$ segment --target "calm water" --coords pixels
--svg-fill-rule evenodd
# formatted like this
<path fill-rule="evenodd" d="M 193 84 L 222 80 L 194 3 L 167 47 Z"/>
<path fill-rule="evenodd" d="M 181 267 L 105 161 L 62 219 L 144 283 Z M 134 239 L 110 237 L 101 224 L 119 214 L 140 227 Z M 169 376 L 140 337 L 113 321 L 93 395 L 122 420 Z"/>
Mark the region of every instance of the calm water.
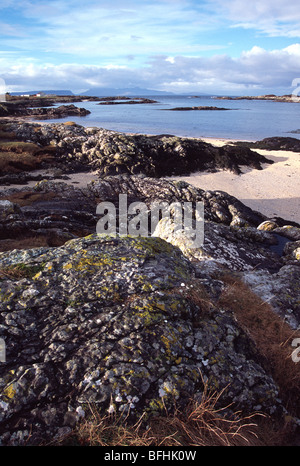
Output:
<path fill-rule="evenodd" d="M 208 96 L 203 97 L 173 96 L 148 96 L 159 103 L 153 104 L 144 104 L 100 105 L 96 102 L 81 102 L 73 104 L 79 107 L 83 107 L 91 111 L 91 114 L 85 117 L 71 117 L 55 120 L 46 120 L 50 122 L 63 122 L 71 120 L 83 126 L 94 126 L 121 132 L 148 134 L 158 135 L 163 133 L 191 137 L 202 137 L 223 138 L 255 141 L 263 138 L 277 136 L 294 137 L 300 139 L 300 134 L 289 133 L 300 128 L 300 103 L 287 103 L 266 101 L 228 100 L 218 100 Z M 229 108 L 229 111 L 166 111 L 174 107 L 190 107 L 193 106 L 215 106 Z"/>

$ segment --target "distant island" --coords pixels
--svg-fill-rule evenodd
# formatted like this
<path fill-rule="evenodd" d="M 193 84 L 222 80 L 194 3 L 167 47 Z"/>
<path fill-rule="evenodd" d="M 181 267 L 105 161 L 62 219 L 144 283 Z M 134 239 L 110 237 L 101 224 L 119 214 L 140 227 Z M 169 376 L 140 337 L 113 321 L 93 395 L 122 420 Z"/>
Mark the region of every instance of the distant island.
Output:
<path fill-rule="evenodd" d="M 195 110 L 202 111 L 210 110 L 214 111 L 223 110 L 232 110 L 230 109 L 221 107 L 209 106 L 195 106 L 191 107 L 177 107 L 169 109 L 164 109 L 162 110 L 175 111 L 186 111 Z"/>
<path fill-rule="evenodd" d="M 38 119 L 51 119 L 62 118 L 70 116 L 85 116 L 91 113 L 87 109 L 76 107 L 73 103 L 75 102 L 90 101 L 99 101 L 101 98 L 94 97 L 67 95 L 45 95 L 41 94 L 19 95 L 13 95 L 6 93 L 4 101 L 0 102 L 0 117 L 20 117 L 24 118 L 28 117 Z M 66 105 L 55 106 L 59 103 L 68 104 Z"/>
<path fill-rule="evenodd" d="M 291 94 L 280 96 L 278 96 L 274 94 L 266 94 L 268 95 L 250 96 L 239 96 L 235 97 L 225 96 L 218 96 L 214 97 L 215 99 L 224 100 L 266 100 L 278 102 L 300 102 L 300 97 Z"/>
<path fill-rule="evenodd" d="M 15 96 L 32 96 L 36 95 L 43 96 L 49 95 L 60 96 L 69 96 L 74 95 L 72 91 L 70 90 L 34 90 L 30 91 L 27 91 L 11 92 L 10 95 Z"/>
<path fill-rule="evenodd" d="M 136 97 L 132 98 L 124 96 L 119 96 L 115 97 L 107 97 L 99 98 L 99 100 L 102 100 L 97 104 L 100 105 L 111 105 L 130 104 L 134 104 L 155 103 L 159 103 L 155 100 L 150 99 L 143 97 Z"/>

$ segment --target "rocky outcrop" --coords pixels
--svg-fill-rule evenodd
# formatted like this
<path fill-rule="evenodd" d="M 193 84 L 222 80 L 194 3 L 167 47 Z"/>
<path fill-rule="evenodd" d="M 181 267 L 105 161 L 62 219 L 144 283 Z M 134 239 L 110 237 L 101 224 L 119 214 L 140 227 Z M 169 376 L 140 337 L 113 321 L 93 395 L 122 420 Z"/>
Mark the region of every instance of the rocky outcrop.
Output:
<path fill-rule="evenodd" d="M 77 125 L 64 124 L 42 125 L 27 123 L 12 123 L 7 130 L 14 133 L 17 139 L 30 141 L 41 146 L 51 146 L 56 148 L 56 156 L 55 165 L 64 167 L 64 170 L 97 169 L 100 176 L 120 174 L 126 173 L 132 175 L 141 173 L 148 176 L 157 177 L 188 174 L 195 171 L 225 169 L 230 170 L 236 173 L 241 173 L 240 166 L 249 166 L 255 169 L 263 169 L 261 164 L 273 162 L 246 147 L 236 147 L 232 145 L 217 147 L 199 140 L 165 135 L 157 136 L 129 135 L 96 128 L 87 128 Z"/>
<path fill-rule="evenodd" d="M 240 270 L 264 263 L 270 271 L 278 270 L 283 264 L 283 257 L 296 261 L 297 247 L 293 249 L 291 244 L 297 245 L 299 240 L 299 226 L 279 217 L 268 222 L 272 229 L 265 228 L 267 217 L 249 208 L 233 196 L 221 191 L 207 191 L 196 188 L 185 182 L 173 182 L 162 179 L 155 179 L 142 176 L 123 176 L 111 176 L 101 180 L 96 179 L 84 188 L 77 188 L 64 182 L 54 182 L 46 179 L 39 182 L 32 188 L 8 189 L 1 193 L 0 199 L 6 206 L 8 202 L 19 207 L 12 215 L 3 210 L 0 234 L 0 248 L 13 238 L 17 240 L 31 236 L 45 235 L 53 240 L 56 233 L 63 238 L 70 234 L 69 239 L 94 232 L 97 221 L 96 208 L 100 201 L 112 202 L 118 209 L 119 201 L 119 194 L 127 194 L 128 204 L 137 201 L 145 203 L 149 211 L 155 202 L 166 202 L 170 205 L 174 202 L 203 202 L 207 232 L 206 236 L 207 240 L 201 253 L 206 257 L 219 256 L 219 261 L 224 261 L 233 269 Z M 282 251 L 276 252 L 276 245 L 282 237 L 293 242 L 286 245 Z M 243 243 L 252 243 L 252 248 L 243 247 Z M 224 237 L 224 247 L 220 239 Z M 274 245 L 275 251 L 271 251 Z M 262 252 L 258 253 L 262 246 Z"/>
<path fill-rule="evenodd" d="M 231 110 L 231 109 L 221 107 L 211 106 L 194 106 L 192 107 L 177 107 L 169 109 L 168 110 L 176 111 L 180 111 L 197 110 L 210 110 L 214 111 Z"/>
<path fill-rule="evenodd" d="M 27 115 L 31 116 L 36 119 L 43 119 L 41 120 L 49 119 L 66 118 L 64 117 L 75 116 L 82 117 L 87 115 L 91 113 L 90 111 L 84 108 L 77 107 L 72 104 L 67 105 L 63 105 L 53 108 L 40 108 L 27 110 Z"/>
<path fill-rule="evenodd" d="M 158 103 L 158 102 L 152 99 L 139 97 L 133 98 L 126 97 L 122 96 L 124 97 L 114 97 L 100 98 L 98 99 L 102 101 L 97 105 L 117 105 L 128 104 L 132 105 L 137 104 L 147 104 Z"/>
<path fill-rule="evenodd" d="M 3 207 L 2 222 L 0 229 L 0 250 L 4 250 L 26 240 L 39 238 L 51 246 L 63 244 L 59 241 L 65 240 L 95 232 L 95 228 L 98 218 L 96 212 L 97 204 L 102 201 L 112 202 L 118 207 L 120 193 L 127 194 L 129 204 L 138 200 L 145 203 L 149 209 L 156 201 L 163 201 L 170 204 L 177 201 L 184 202 L 204 201 L 205 220 L 221 224 L 232 227 L 236 226 L 255 227 L 267 218 L 261 214 L 253 211 L 232 196 L 222 192 L 205 191 L 194 187 L 184 182 L 175 182 L 138 176 L 122 176 L 106 177 L 102 180 L 92 182 L 84 188 L 77 188 L 64 182 L 55 182 L 48 180 L 43 180 L 37 183 L 33 188 L 25 187 L 19 189 L 11 188 L 1 193 L 0 199 L 6 205 L 10 201 L 12 210 L 9 215 Z M 12 215 L 14 205 L 19 207 Z M 262 232 L 257 232 L 262 236 L 269 234 Z"/>
<path fill-rule="evenodd" d="M 38 445 L 68 433 L 88 412 L 90 405 L 95 403 L 101 413 L 114 412 L 134 422 L 142 415 L 146 422 L 155 415 L 178 408 L 184 409 L 191 398 L 201 400 L 205 384 L 222 394 L 217 403 L 230 414 L 237 409 L 242 415 L 259 411 L 280 421 L 293 407 L 292 416 L 298 409 L 282 400 L 280 389 L 265 355 L 256 346 L 253 338 L 228 305 L 224 306 L 219 298 L 226 288 L 225 275 L 237 277 L 247 283 L 263 300 L 272 304 L 275 315 L 280 316 L 280 326 L 287 323 L 293 335 L 300 324 L 299 292 L 300 272 L 299 252 L 300 226 L 284 219 L 267 217 L 250 209 L 237 199 L 221 191 L 203 191 L 183 182 L 171 182 L 160 177 L 172 166 L 193 170 L 198 162 L 205 168 L 228 167 L 237 171 L 241 163 L 253 163 L 257 169 L 265 159 L 257 159 L 250 149 L 225 147 L 223 151 L 205 143 L 165 135 L 160 137 L 130 136 L 95 128 L 84 128 L 75 124 L 43 125 L 12 122 L 6 124 L 1 135 L 4 143 L 11 138 L 30 145 L 31 157 L 51 148 L 51 166 L 65 173 L 82 167 L 99 169 L 99 174 L 123 171 L 127 173 L 97 179 L 83 188 L 49 180 L 41 180 L 33 187 L 9 188 L 0 195 L 0 336 L 6 350 L 6 360 L 0 362 L 0 439 L 3 445 Z M 179 232 L 174 228 L 173 217 L 158 219 L 152 236 L 145 237 L 108 235 L 96 236 L 97 206 L 102 201 L 113 202 L 119 215 L 119 194 L 126 194 L 128 203 L 143 202 L 150 216 L 154 202 L 204 203 L 204 243 L 196 248 L 191 247 L 189 228 Z M 134 171 L 154 174 L 156 176 L 132 175 Z"/>
<path fill-rule="evenodd" d="M 12 245 L 0 254 L 0 336 L 6 344 L 6 362 L 0 364 L 0 406 L 0 437 L 3 445 L 40 444 L 70 431 L 87 413 L 89 404 L 96 403 L 100 411 L 122 413 L 134 421 L 144 412 L 145 420 L 175 406 L 183 409 L 192 396 L 200 399 L 205 382 L 213 389 L 224 390 L 219 407 L 230 404 L 244 413 L 258 411 L 280 418 L 286 409 L 279 396 L 279 389 L 271 374 L 267 363 L 229 308 L 221 308 L 218 299 L 225 286 L 221 275 L 225 273 L 236 273 L 267 300 L 273 297 L 275 311 L 291 324 L 300 323 L 299 298 L 300 266 L 294 251 L 298 248 L 300 229 L 292 226 L 283 227 L 248 208 L 235 198 L 223 192 L 203 191 L 185 183 L 142 177 L 116 176 L 93 182 L 84 189 L 79 189 L 62 182 L 42 181 L 33 188 L 9 189 L 0 201 L 1 243 L 30 235 L 47 235 L 49 242 L 43 245 L 22 249 Z M 113 201 L 118 208 L 119 193 L 127 194 L 128 202 L 143 201 L 149 209 L 156 201 L 204 202 L 205 222 L 205 238 L 202 248 L 190 248 L 188 230 L 178 236 L 170 220 L 160 219 L 152 237 L 120 237 L 113 235 L 96 236 L 96 205 L 101 201 Z M 288 236 L 295 248 L 287 245 L 281 256 L 269 248 L 277 242 L 273 229 Z"/>
<path fill-rule="evenodd" d="M 32 117 L 32 118 L 45 120 L 50 119 L 64 118 L 70 116 L 85 116 L 91 113 L 86 109 L 78 107 L 72 104 L 67 105 L 63 105 L 56 107 L 37 107 L 29 108 L 25 106 L 14 103 L 6 102 L 8 103 L 2 103 L 0 109 L 0 116 L 11 117 Z"/>
<path fill-rule="evenodd" d="M 215 97 L 215 99 L 228 100 L 264 100 L 278 102 L 293 102 L 291 103 L 300 102 L 299 97 L 292 94 L 282 95 L 283 96 L 278 96 L 274 94 L 266 94 L 268 95 L 250 96 L 239 96 L 235 97 L 223 96 L 219 96 Z"/>
<path fill-rule="evenodd" d="M 236 146 L 254 148 L 253 149 L 276 150 L 282 150 L 287 151 L 300 152 L 300 140 L 296 138 L 288 137 L 270 137 L 259 141 L 253 142 L 236 142 L 234 143 Z"/>
<path fill-rule="evenodd" d="M 126 414 L 135 419 L 143 412 L 147 418 L 175 405 L 183 408 L 191 396 L 201 397 L 204 381 L 219 390 L 230 386 L 222 401 L 223 407 L 232 402 L 245 413 L 257 410 L 277 415 L 284 410 L 278 398 L 278 389 L 267 368 L 246 333 L 240 328 L 232 315 L 217 308 L 203 309 L 188 295 L 195 285 L 197 291 L 207 298 L 210 289 L 215 289 L 216 285 L 211 278 L 196 281 L 192 265 L 177 248 L 158 238 L 123 238 L 93 235 L 82 239 L 75 239 L 58 248 L 38 248 L 26 251 L 18 250 L 0 254 L 0 259 L 10 270 L 22 263 L 23 278 L 14 279 L 12 275 L 0 282 L 1 304 L 1 333 L 6 345 L 6 363 L 0 365 L 1 377 L 1 392 L 0 437 L 3 444 L 39 444 L 69 431 L 88 409 L 89 404 L 96 403 L 99 410 Z"/>

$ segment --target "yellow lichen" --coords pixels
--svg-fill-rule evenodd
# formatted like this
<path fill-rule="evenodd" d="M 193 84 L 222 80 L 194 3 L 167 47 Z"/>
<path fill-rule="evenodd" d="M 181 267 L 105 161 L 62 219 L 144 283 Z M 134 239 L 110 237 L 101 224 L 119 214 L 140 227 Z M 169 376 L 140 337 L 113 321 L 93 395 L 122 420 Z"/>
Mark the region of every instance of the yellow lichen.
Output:
<path fill-rule="evenodd" d="M 150 409 L 154 411 L 163 411 L 164 407 L 164 403 L 163 403 L 162 399 L 156 398 L 157 399 L 152 399 L 149 404 Z"/>
<path fill-rule="evenodd" d="M 42 276 L 42 272 L 40 270 L 38 273 L 33 276 L 33 280 L 37 280 L 38 279 Z"/>
<path fill-rule="evenodd" d="M 14 398 L 14 397 L 16 393 L 16 391 L 13 385 L 14 384 L 11 384 L 9 385 L 5 388 L 3 392 L 4 396 L 5 396 L 10 399 Z"/>

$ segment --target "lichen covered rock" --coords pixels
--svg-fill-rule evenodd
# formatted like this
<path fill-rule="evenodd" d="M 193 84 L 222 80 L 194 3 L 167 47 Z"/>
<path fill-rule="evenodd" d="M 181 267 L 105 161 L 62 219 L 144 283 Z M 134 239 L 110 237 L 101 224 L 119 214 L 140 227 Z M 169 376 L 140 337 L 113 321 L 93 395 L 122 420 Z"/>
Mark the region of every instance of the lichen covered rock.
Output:
<path fill-rule="evenodd" d="M 144 135 L 132 135 L 120 133 L 99 128 L 85 128 L 79 125 L 51 124 L 38 125 L 40 124 L 13 122 L 10 128 L 19 139 L 31 141 L 42 146 L 51 146 L 56 149 L 56 156 L 55 163 L 70 170 L 75 170 L 80 167 L 97 169 L 100 176 L 127 174 L 131 175 L 142 174 L 153 177 L 158 177 L 174 175 L 182 175 L 201 170 L 227 169 L 237 173 L 241 173 L 240 165 L 250 166 L 255 169 L 262 169 L 262 163 L 274 163 L 272 161 L 246 147 L 236 147 L 232 145 L 227 145 L 223 147 L 216 147 L 199 139 L 183 138 L 167 135 L 150 136 Z"/>
<path fill-rule="evenodd" d="M 195 277 L 195 269 L 178 248 L 159 238 L 117 237 L 92 235 L 84 238 L 71 240 L 59 248 L 42 248 L 1 253 L 0 260 L 11 270 L 22 261 L 23 267 L 22 278 L 9 275 L 0 281 L 0 297 L 1 336 L 6 344 L 6 363 L 1 363 L 0 394 L 0 437 L 3 444 L 38 444 L 70 430 L 86 411 L 90 403 L 96 403 L 100 411 L 122 413 L 134 419 L 144 413 L 146 418 L 163 411 L 165 405 L 170 410 L 176 406 L 184 407 L 192 396 L 201 397 L 204 381 L 217 390 L 226 388 L 221 402 L 225 406 L 231 403 L 243 412 L 262 411 L 268 413 L 279 412 L 281 408 L 276 385 L 251 341 L 230 313 L 213 305 L 213 291 L 221 285 L 208 276 L 204 281 Z M 204 284 L 210 306 L 203 309 L 188 291 L 196 288 L 198 293 L 204 293 Z"/>

